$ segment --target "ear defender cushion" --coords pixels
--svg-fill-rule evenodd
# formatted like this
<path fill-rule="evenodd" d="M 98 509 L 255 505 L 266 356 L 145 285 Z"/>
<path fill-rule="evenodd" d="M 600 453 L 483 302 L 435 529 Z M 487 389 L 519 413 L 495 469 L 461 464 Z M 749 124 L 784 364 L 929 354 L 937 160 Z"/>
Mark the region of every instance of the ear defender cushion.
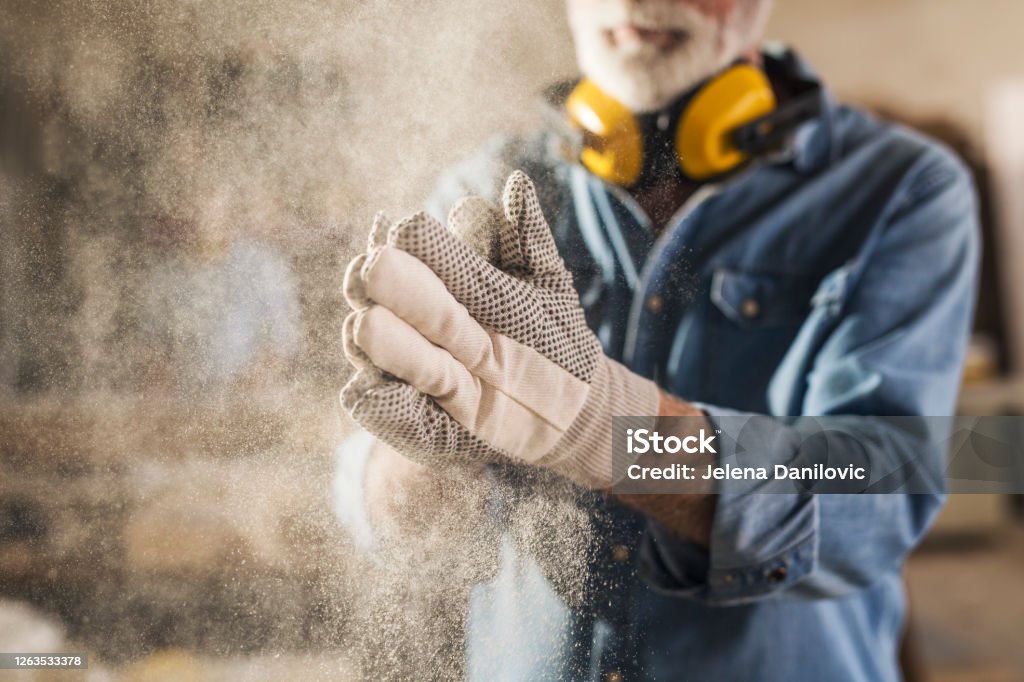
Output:
<path fill-rule="evenodd" d="M 599 89 L 593 82 L 585 79 L 575 87 L 565 103 L 571 123 L 584 132 L 584 138 L 579 160 L 585 167 L 603 180 L 627 187 L 633 185 L 639 178 L 643 168 L 644 143 L 640 128 L 632 112 L 619 102 Z"/>
<path fill-rule="evenodd" d="M 694 180 L 705 180 L 734 169 L 746 160 L 747 156 L 736 148 L 730 133 L 735 129 L 773 111 L 776 106 L 776 100 L 769 81 L 763 72 L 747 64 L 739 64 L 728 69 L 698 91 L 684 112 L 676 132 L 676 147 L 679 163 L 685 175 Z"/>

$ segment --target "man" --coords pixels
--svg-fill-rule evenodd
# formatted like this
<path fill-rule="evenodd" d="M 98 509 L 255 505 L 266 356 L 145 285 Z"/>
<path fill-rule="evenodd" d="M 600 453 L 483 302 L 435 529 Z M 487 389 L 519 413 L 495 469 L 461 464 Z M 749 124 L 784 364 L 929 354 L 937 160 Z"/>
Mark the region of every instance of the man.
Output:
<path fill-rule="evenodd" d="M 953 410 L 972 309 L 978 251 L 974 198 L 967 173 L 952 155 L 928 140 L 839 105 L 819 89 L 820 110 L 796 127 L 788 146 L 705 184 L 659 168 L 624 188 L 551 151 L 554 133 L 495 145 L 445 176 L 430 206 L 438 220 L 465 193 L 494 198 L 509 171 L 522 169 L 536 184 L 514 174 L 505 189 L 503 217 L 464 202 L 447 219 L 456 232 L 497 223 L 490 267 L 424 216 L 376 228 L 370 251 L 350 266 L 346 292 L 356 311 L 347 324 L 346 353 L 361 371 L 343 392 L 342 402 L 355 419 L 403 454 L 378 444 L 370 459 L 346 450 L 343 464 L 364 487 L 369 516 L 349 509 L 345 517 L 369 539 L 375 526 L 401 525 L 405 508 L 393 502 L 396 488 L 409 494 L 454 466 L 488 464 L 491 485 L 532 486 L 531 472 L 547 470 L 595 491 L 585 502 L 601 532 L 591 563 L 597 595 L 580 605 L 565 597 L 541 557 L 504 546 L 498 577 L 475 592 L 467 626 L 468 673 L 472 679 L 641 679 L 898 680 L 896 653 L 904 614 L 900 567 L 940 507 L 942 495 L 761 495 L 724 484 L 713 494 L 624 496 L 599 492 L 611 486 L 611 416 L 691 415 L 713 424 L 743 415 L 947 415 Z M 741 58 L 763 68 L 780 103 L 797 95 L 811 74 L 792 54 L 755 49 L 769 4 L 761 0 L 568 0 L 581 71 L 600 89 L 637 115 L 661 112 Z M 852 446 L 870 463 L 905 450 L 932 457 L 912 437 L 879 427 Z M 582 331 L 571 299 L 590 329 Z"/>

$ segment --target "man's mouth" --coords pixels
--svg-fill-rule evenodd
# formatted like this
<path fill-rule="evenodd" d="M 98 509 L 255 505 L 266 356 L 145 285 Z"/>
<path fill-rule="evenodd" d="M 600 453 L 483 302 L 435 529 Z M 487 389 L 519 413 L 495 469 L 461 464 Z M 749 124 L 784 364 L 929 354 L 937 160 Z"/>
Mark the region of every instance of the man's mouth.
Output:
<path fill-rule="evenodd" d="M 606 38 L 611 45 L 617 48 L 627 48 L 642 45 L 648 45 L 660 50 L 667 51 L 673 49 L 684 42 L 687 37 L 687 31 L 680 29 L 662 29 L 638 26 L 633 24 L 624 24 L 605 30 Z"/>

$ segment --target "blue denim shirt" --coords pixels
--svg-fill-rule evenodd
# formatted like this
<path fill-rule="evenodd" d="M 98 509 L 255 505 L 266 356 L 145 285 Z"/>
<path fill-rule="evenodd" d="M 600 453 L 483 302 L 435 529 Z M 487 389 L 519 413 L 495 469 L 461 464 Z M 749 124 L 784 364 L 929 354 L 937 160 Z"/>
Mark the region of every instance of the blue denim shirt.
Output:
<path fill-rule="evenodd" d="M 558 156 L 549 137 L 497 141 L 444 176 L 429 206 L 441 220 L 454 200 L 470 192 L 496 199 L 508 171 L 519 167 L 532 176 L 589 318 L 608 355 L 678 396 L 701 404 L 708 415 L 949 415 L 954 407 L 974 302 L 979 253 L 975 198 L 969 175 L 952 153 L 926 138 L 834 102 L 824 90 L 824 113 L 798 130 L 792 152 L 749 169 L 724 184 L 700 190 L 657 235 L 649 219 L 628 194 Z M 900 568 L 943 502 L 940 495 L 759 495 L 721 490 L 708 549 L 677 539 L 658 524 L 612 502 L 597 502 L 612 519 L 593 564 L 606 587 L 594 611 L 572 610 L 562 601 L 535 560 L 506 540 L 499 575 L 474 593 L 467 638 L 469 677 L 481 680 L 897 680 L 897 648 L 905 611 Z M 890 438 L 864 438 L 867 450 L 895 447 Z"/>

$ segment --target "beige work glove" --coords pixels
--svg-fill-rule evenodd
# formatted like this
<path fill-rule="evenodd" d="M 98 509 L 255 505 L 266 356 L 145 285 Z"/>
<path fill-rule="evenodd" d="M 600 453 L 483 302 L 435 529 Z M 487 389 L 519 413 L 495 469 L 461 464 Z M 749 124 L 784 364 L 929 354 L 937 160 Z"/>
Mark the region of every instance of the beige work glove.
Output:
<path fill-rule="evenodd" d="M 594 489 L 612 484 L 612 416 L 656 416 L 660 399 L 656 385 L 606 357 L 586 321 L 570 274 L 560 256 L 529 179 L 519 171 L 509 177 L 503 195 L 504 215 L 479 198 L 464 199 L 449 215 L 450 231 L 422 212 L 390 226 L 380 217 L 375 221 L 368 252 L 355 258 L 346 272 L 345 294 L 354 311 L 346 320 L 343 337 L 347 357 L 359 370 L 342 391 L 341 403 L 356 422 L 406 456 L 429 466 L 443 463 L 516 461 L 546 467 Z M 476 251 L 453 233 L 475 235 Z"/>

